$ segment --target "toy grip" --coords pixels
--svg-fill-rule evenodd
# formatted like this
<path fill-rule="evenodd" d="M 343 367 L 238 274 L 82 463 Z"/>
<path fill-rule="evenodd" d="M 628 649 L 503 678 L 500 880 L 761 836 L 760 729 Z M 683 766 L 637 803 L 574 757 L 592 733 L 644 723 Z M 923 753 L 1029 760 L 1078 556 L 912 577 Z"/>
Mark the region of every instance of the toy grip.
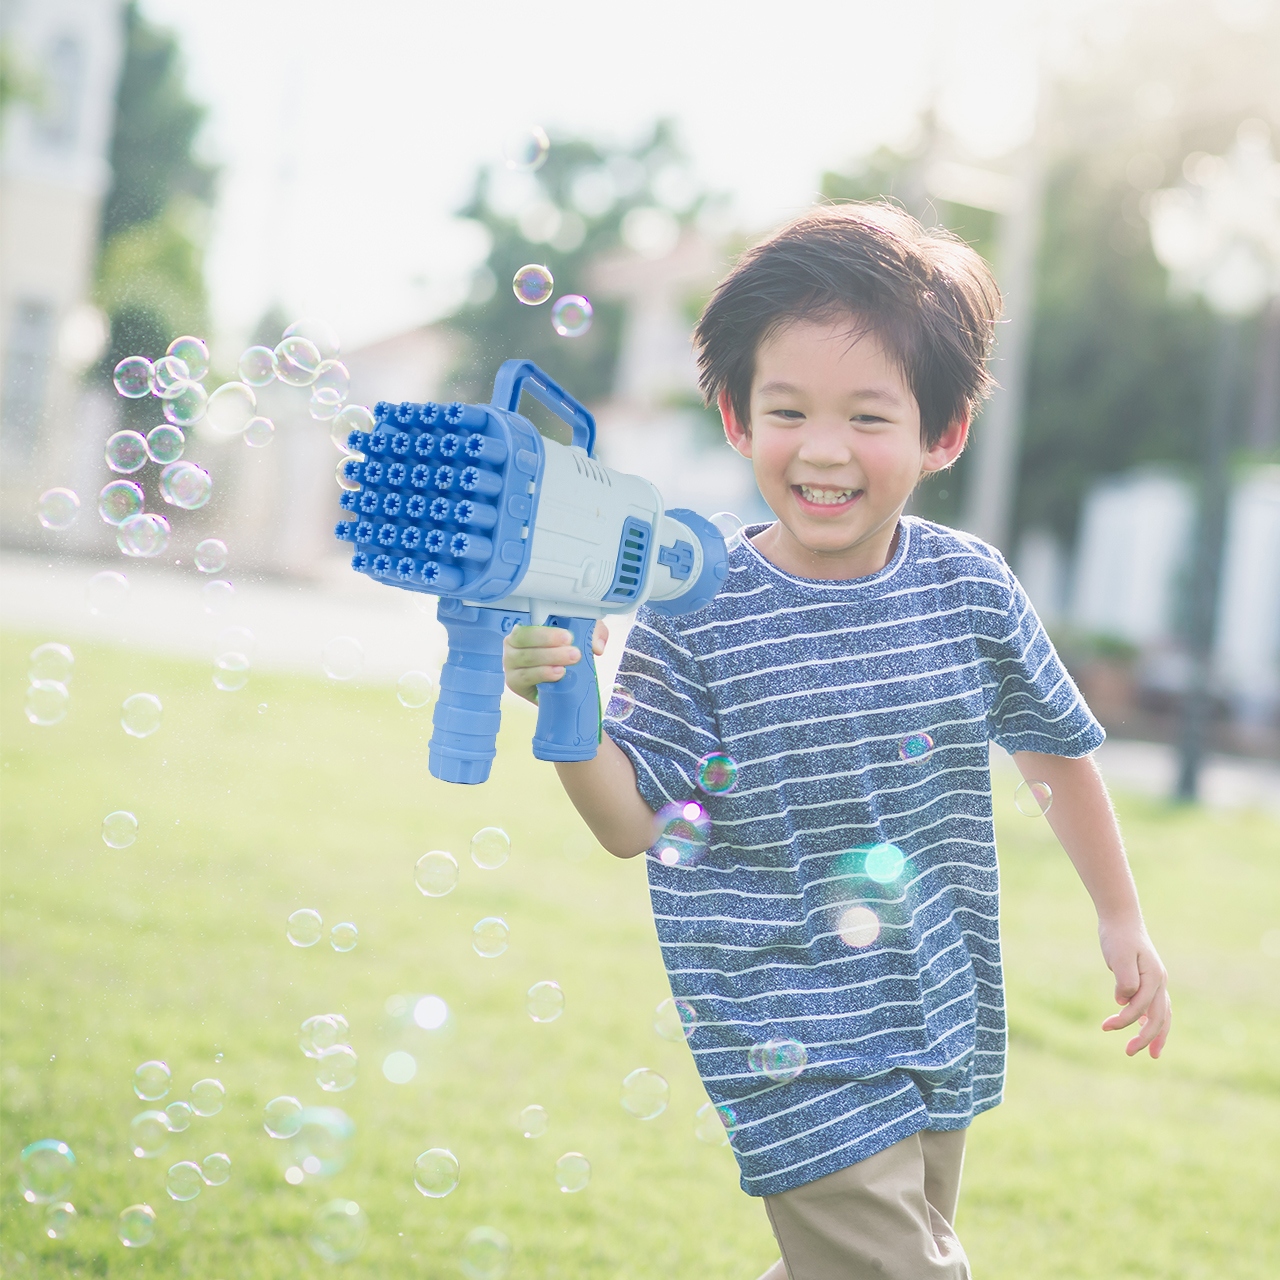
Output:
<path fill-rule="evenodd" d="M 438 617 L 448 631 L 449 654 L 441 675 L 441 691 L 433 716 L 433 732 L 429 745 L 429 772 L 439 780 L 474 785 L 487 780 L 495 753 L 504 681 L 502 654 L 504 638 L 517 623 L 528 621 L 524 613 L 456 604 L 446 614 L 443 599 Z"/>
<path fill-rule="evenodd" d="M 533 742 L 533 752 L 536 758 L 549 761 L 580 761 L 594 758 L 598 748 L 601 722 L 600 702 L 592 644 L 595 620 L 552 615 L 547 618 L 546 625 L 561 627 L 572 633 L 573 643 L 582 655 L 580 661 L 567 668 L 560 681 L 538 684 L 538 720 Z"/>

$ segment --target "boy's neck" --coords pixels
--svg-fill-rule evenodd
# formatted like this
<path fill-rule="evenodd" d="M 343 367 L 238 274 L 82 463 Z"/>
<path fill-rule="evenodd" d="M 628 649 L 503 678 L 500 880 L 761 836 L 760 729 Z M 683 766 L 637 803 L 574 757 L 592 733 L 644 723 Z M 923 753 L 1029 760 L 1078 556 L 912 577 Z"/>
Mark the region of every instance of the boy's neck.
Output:
<path fill-rule="evenodd" d="M 818 580 L 835 581 L 853 580 L 874 575 L 888 565 L 897 551 L 900 528 L 901 507 L 889 519 L 851 546 L 830 550 L 805 546 L 779 519 L 751 539 L 752 545 L 774 566 L 796 577 Z"/>

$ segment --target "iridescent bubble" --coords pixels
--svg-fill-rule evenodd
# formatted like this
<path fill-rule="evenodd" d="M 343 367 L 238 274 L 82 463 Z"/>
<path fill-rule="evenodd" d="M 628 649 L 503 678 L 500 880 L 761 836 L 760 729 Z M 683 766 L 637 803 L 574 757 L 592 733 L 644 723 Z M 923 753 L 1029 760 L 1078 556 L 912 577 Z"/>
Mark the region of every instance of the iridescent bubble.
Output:
<path fill-rule="evenodd" d="M 317 1059 L 324 1050 L 345 1041 L 349 1035 L 349 1026 L 345 1017 L 337 1013 L 324 1015 L 314 1015 L 304 1020 L 300 1027 L 299 1046 L 307 1057 Z"/>
<path fill-rule="evenodd" d="M 152 428 L 147 434 L 145 441 L 148 457 L 157 464 L 166 465 L 177 461 L 181 456 L 185 447 L 185 436 L 181 429 L 173 424 L 165 423 Z"/>
<path fill-rule="evenodd" d="M 510 838 L 503 829 L 495 827 L 486 827 L 477 831 L 471 839 L 470 848 L 472 860 L 478 868 L 491 870 L 497 869 L 504 865 L 509 859 L 511 848 Z"/>
<path fill-rule="evenodd" d="M 535 171 L 545 163 L 551 143 L 546 132 L 539 124 L 519 127 L 505 137 L 503 144 L 503 156 L 508 169 L 530 172 Z"/>
<path fill-rule="evenodd" d="M 362 1250 L 366 1241 L 368 1229 L 367 1216 L 357 1203 L 349 1200 L 334 1199 L 316 1210 L 307 1238 L 310 1246 L 316 1254 L 328 1263 L 339 1263 L 354 1259 Z"/>
<path fill-rule="evenodd" d="M 335 359 L 324 359 L 317 368 L 316 376 L 312 384 L 312 392 L 313 396 L 322 391 L 330 391 L 336 394 L 339 405 L 344 404 L 348 398 L 350 391 L 350 374 L 345 364 Z"/>
<path fill-rule="evenodd" d="M 125 520 L 117 527 L 116 542 L 123 553 L 134 558 L 154 558 L 164 553 L 169 545 L 171 531 L 167 518 L 153 513 L 140 513 Z"/>
<path fill-rule="evenodd" d="M 295 911 L 288 917 L 286 934 L 290 943 L 296 947 L 303 948 L 314 946 L 321 938 L 323 930 L 323 922 L 319 913 L 311 909 L 300 909 Z"/>
<path fill-rule="evenodd" d="M 934 740 L 928 733 L 918 732 L 904 737 L 901 741 L 899 747 L 899 755 L 901 760 L 907 763 L 920 763 L 928 759 L 934 749 Z"/>
<path fill-rule="evenodd" d="M 345 953 L 354 949 L 358 941 L 358 930 L 356 924 L 349 922 L 341 922 L 333 926 L 330 933 L 330 943 L 333 950 L 340 953 Z"/>
<path fill-rule="evenodd" d="M 297 1116 L 297 1129 L 292 1139 L 292 1150 L 295 1161 L 306 1174 L 313 1176 L 331 1176 L 341 1170 L 349 1160 L 355 1125 L 343 1111 L 331 1107 L 308 1107 Z"/>
<path fill-rule="evenodd" d="M 772 1081 L 780 1083 L 792 1081 L 801 1074 L 807 1064 L 807 1051 L 803 1045 L 796 1041 L 784 1038 L 775 1038 L 753 1046 L 748 1052 L 748 1066 L 753 1074 L 762 1075 Z"/>
<path fill-rule="evenodd" d="M 427 672 L 419 671 L 409 671 L 400 677 L 397 686 L 397 700 L 405 707 L 411 709 L 420 709 L 430 704 L 436 695 L 437 684 L 435 678 Z"/>
<path fill-rule="evenodd" d="M 570 294 L 560 297 L 553 306 L 551 314 L 552 326 L 560 337 L 576 338 L 584 335 L 591 329 L 593 318 L 593 308 L 589 300 L 583 295 Z"/>
<path fill-rule="evenodd" d="M 74 654 L 68 646 L 55 642 L 46 642 L 33 649 L 29 655 L 28 679 L 33 682 L 40 681 L 55 681 L 66 685 L 70 684 L 74 668 Z"/>
<path fill-rule="evenodd" d="M 669 1085 L 663 1076 L 648 1068 L 638 1068 L 627 1075 L 622 1082 L 621 1104 L 628 1113 L 642 1120 L 654 1119 L 665 1111 L 669 1097 Z"/>
<path fill-rule="evenodd" d="M 382 1073 L 387 1080 L 394 1084 L 407 1084 L 415 1077 L 417 1070 L 417 1064 L 412 1054 L 402 1050 L 396 1050 L 387 1055 L 382 1064 Z"/>
<path fill-rule="evenodd" d="M 422 895 L 432 897 L 441 897 L 446 895 L 457 886 L 459 874 L 458 865 L 453 855 L 445 851 L 435 850 L 422 855 L 415 865 L 415 882 Z"/>
<path fill-rule="evenodd" d="M 745 526 L 743 521 L 732 512 L 723 511 L 715 513 L 709 517 L 711 523 L 715 526 L 725 539 L 726 550 L 731 552 L 742 544 L 745 539 Z"/>
<path fill-rule="evenodd" d="M 723 794 L 732 790 L 736 785 L 738 777 L 738 764 L 732 757 L 724 753 L 718 752 L 703 756 L 697 763 L 696 772 L 696 785 L 704 792 L 710 794 Z"/>
<path fill-rule="evenodd" d="M 135 1068 L 133 1090 L 139 1099 L 145 1101 L 158 1101 L 168 1094 L 171 1083 L 171 1073 L 165 1062 L 158 1060 L 148 1060 Z"/>
<path fill-rule="evenodd" d="M 317 1060 L 317 1071 L 316 1080 L 321 1089 L 327 1092 L 345 1091 L 355 1085 L 358 1069 L 358 1058 L 354 1050 L 346 1045 L 335 1045 L 322 1051 Z"/>
<path fill-rule="evenodd" d="M 243 437 L 247 446 L 255 448 L 263 448 L 270 444 L 274 437 L 275 431 L 274 422 L 269 418 L 261 416 L 255 416 L 247 423 L 243 433 Z"/>
<path fill-rule="evenodd" d="M 90 613 L 99 616 L 111 616 L 122 610 L 128 599 L 130 589 L 126 576 L 116 571 L 101 571 L 90 578 L 87 589 L 88 606 Z"/>
<path fill-rule="evenodd" d="M 563 1013 L 565 1001 L 564 993 L 559 984 L 553 981 L 540 981 L 532 986 L 527 993 L 526 1007 L 530 1017 L 537 1023 L 546 1023 L 556 1019 Z"/>
<path fill-rule="evenodd" d="M 549 1126 L 549 1116 L 547 1110 L 540 1105 L 534 1104 L 524 1107 L 518 1116 L 518 1128 L 526 1139 L 535 1139 L 545 1135 Z"/>
<path fill-rule="evenodd" d="M 506 952 L 508 945 L 509 930 L 505 921 L 496 917 L 486 917 L 477 922 L 472 931 L 472 946 L 477 954 L 485 958 L 495 958 Z"/>
<path fill-rule="evenodd" d="M 337 464 L 335 470 L 335 479 L 339 487 L 348 492 L 359 492 L 362 488 L 361 482 L 347 474 L 347 462 L 358 455 L 346 454 Z"/>
<path fill-rule="evenodd" d="M 434 1148 L 421 1153 L 414 1164 L 414 1184 L 421 1194 L 430 1198 L 442 1198 L 452 1192 L 458 1185 L 460 1172 L 458 1160 L 450 1150 L 442 1148 Z"/>
<path fill-rule="evenodd" d="M 575 1193 L 585 1189 L 591 1178 L 591 1165 L 585 1156 L 576 1152 L 564 1153 L 557 1161 L 555 1168 L 556 1181 L 563 1193 Z"/>
<path fill-rule="evenodd" d="M 736 1116 L 729 1106 L 717 1106 L 710 1101 L 698 1108 L 695 1118 L 695 1135 L 700 1141 L 712 1146 L 724 1146 L 728 1144 L 730 1135 L 736 1128 Z"/>
<path fill-rule="evenodd" d="M 315 421 L 329 421 L 334 418 L 340 409 L 342 402 L 336 391 L 331 388 L 323 388 L 317 389 L 313 387 L 309 403 L 309 414 Z"/>
<path fill-rule="evenodd" d="M 283 339 L 274 350 L 279 380 L 291 386 L 309 386 L 316 378 L 322 360 L 317 345 L 299 334 Z"/>
<path fill-rule="evenodd" d="M 49 1137 L 27 1145 L 19 1155 L 20 1181 L 24 1198 L 28 1203 L 45 1204 L 63 1199 L 72 1185 L 76 1162 L 72 1149 L 64 1142 Z"/>
<path fill-rule="evenodd" d="M 690 1039 L 697 1027 L 698 1017 L 696 1010 L 692 1004 L 685 1000 L 667 997 L 656 1006 L 655 1012 L 654 1029 L 662 1039 L 675 1043 L 681 1043 Z"/>
<path fill-rule="evenodd" d="M 216 1078 L 206 1078 L 198 1081 L 192 1086 L 190 1093 L 190 1105 L 195 1115 L 206 1118 L 218 1114 L 224 1106 L 226 1095 L 225 1086 Z"/>
<path fill-rule="evenodd" d="M 127 811 L 115 811 L 105 816 L 102 825 L 102 839 L 109 848 L 122 849 L 131 846 L 136 840 L 139 824 L 135 815 Z"/>
<path fill-rule="evenodd" d="M 116 526 L 141 512 L 145 501 L 143 489 L 134 482 L 123 480 L 114 480 L 105 485 L 99 494 L 98 509 L 103 522 Z"/>
<path fill-rule="evenodd" d="M 293 322 L 283 331 L 282 338 L 287 339 L 297 337 L 301 337 L 311 342 L 317 350 L 322 360 L 335 358 L 341 353 L 341 345 L 336 330 L 321 317 L 308 316 Z"/>
<path fill-rule="evenodd" d="M 147 693 L 138 693 L 128 697 L 122 704 L 121 724 L 127 734 L 137 738 L 145 738 L 156 732 L 160 727 L 163 710 L 163 705 L 157 696 Z"/>
<path fill-rule="evenodd" d="M 117 1220 L 117 1236 L 124 1246 L 130 1248 L 138 1248 L 147 1246 L 154 1238 L 156 1225 L 156 1214 L 148 1204 L 134 1204 L 122 1210 Z"/>
<path fill-rule="evenodd" d="M 204 378 L 209 369 L 209 354 L 207 345 L 201 338 L 185 335 L 175 339 L 169 344 L 166 354 L 177 358 L 184 362 L 189 372 L 190 379 L 198 381 Z"/>
<path fill-rule="evenodd" d="M 220 1186 L 229 1181 L 231 1170 L 231 1161 L 229 1156 L 225 1153 L 218 1152 L 209 1154 L 201 1161 L 200 1170 L 204 1182 L 210 1186 Z"/>
<path fill-rule="evenodd" d="M 664 806 L 657 815 L 660 826 L 659 835 L 650 852 L 666 867 L 692 867 L 700 863 L 707 853 L 711 829 L 710 819 L 700 804 L 690 800 Z"/>
<path fill-rule="evenodd" d="M 302 1105 L 297 1098 L 285 1095 L 272 1099 L 264 1108 L 264 1129 L 271 1138 L 278 1139 L 288 1139 L 295 1136 L 301 1126 Z"/>
<path fill-rule="evenodd" d="M 881 928 L 880 920 L 872 909 L 864 906 L 854 906 L 847 909 L 841 914 L 837 926 L 837 931 L 843 942 L 851 948 L 863 948 L 871 945 L 879 936 Z"/>
<path fill-rule="evenodd" d="M 1046 782 L 1024 780 L 1017 787 L 1014 795 L 1015 806 L 1022 815 L 1029 817 L 1043 817 L 1050 809 L 1053 797 L 1050 785 Z"/>
<path fill-rule="evenodd" d="M 605 714 L 607 718 L 621 722 L 627 720 L 635 710 L 635 700 L 630 691 L 620 684 L 615 684 L 612 691 L 606 707 Z"/>
<path fill-rule="evenodd" d="M 426 995 L 417 1000 L 413 1007 L 413 1021 L 420 1027 L 427 1030 L 436 1030 L 447 1022 L 449 1014 L 447 1003 L 440 997 L 435 995 Z"/>
<path fill-rule="evenodd" d="M 359 641 L 349 636 L 338 636 L 328 641 L 323 647 L 321 653 L 322 665 L 325 672 L 331 679 L 341 681 L 353 679 L 359 674 L 363 667 L 364 655 L 363 649 Z"/>
<path fill-rule="evenodd" d="M 262 387 L 275 380 L 277 372 L 276 358 L 272 349 L 261 345 L 254 345 L 242 352 L 238 365 L 241 381 L 253 387 Z"/>
<path fill-rule="evenodd" d="M 77 1212 L 73 1204 L 64 1201 L 48 1205 L 45 1213 L 44 1228 L 46 1236 L 51 1239 L 62 1239 L 68 1236 L 77 1219 Z"/>
<path fill-rule="evenodd" d="M 151 389 L 152 362 L 143 356 L 133 356 L 121 360 L 114 369 L 113 382 L 119 394 L 128 398 L 140 398 L 149 394 Z"/>
<path fill-rule="evenodd" d="M 238 381 L 223 383 L 208 398 L 205 417 L 210 429 L 228 437 L 242 432 L 254 414 L 257 401 L 253 389 L 246 384 Z"/>
<path fill-rule="evenodd" d="M 186 1102 L 180 1100 L 168 1104 L 164 1109 L 171 1131 L 175 1133 L 185 1132 L 191 1126 L 193 1115 L 192 1107 Z"/>
<path fill-rule="evenodd" d="M 167 355 L 154 362 L 150 386 L 153 395 L 162 398 L 168 398 L 186 383 L 193 380 L 185 361 L 172 355 Z"/>
<path fill-rule="evenodd" d="M 203 418 L 209 405 L 210 397 L 201 384 L 197 382 L 189 382 L 175 389 L 172 395 L 165 400 L 163 412 L 166 422 L 179 427 L 190 427 Z"/>
<path fill-rule="evenodd" d="M 78 515 L 80 504 L 78 496 L 68 488 L 58 487 L 43 491 L 37 502 L 37 516 L 41 525 L 48 529 L 56 531 L 64 530 L 72 524 Z"/>
<path fill-rule="evenodd" d="M 901 876 L 905 863 L 905 855 L 895 844 L 882 842 L 864 848 L 864 873 L 871 879 L 881 884 L 887 884 Z"/>
<path fill-rule="evenodd" d="M 69 703 L 69 691 L 64 684 L 54 681 L 36 681 L 29 684 L 24 705 L 24 712 L 29 722 L 40 727 L 50 727 L 62 721 L 66 716 Z"/>
<path fill-rule="evenodd" d="M 554 290 L 554 282 L 551 272 L 542 264 L 526 264 L 516 272 L 513 279 L 513 290 L 518 300 L 527 305 L 538 305 L 548 300 Z"/>
<path fill-rule="evenodd" d="M 334 418 L 331 425 L 331 438 L 338 449 L 345 454 L 349 452 L 347 442 L 350 433 L 354 430 L 370 433 L 375 429 L 376 418 L 366 406 L 357 404 L 345 406 Z"/>
<path fill-rule="evenodd" d="M 212 489 L 212 478 L 208 472 L 194 463 L 187 461 L 179 461 L 166 466 L 161 474 L 159 485 L 162 496 L 166 502 L 186 510 L 194 510 L 204 506 L 208 502 Z"/>
<path fill-rule="evenodd" d="M 468 1280 L 502 1280 L 508 1274 L 511 1258 L 511 1246 L 507 1237 L 501 1232 L 489 1227 L 478 1227 L 469 1232 L 464 1239 L 460 1259 L 461 1269 Z"/>
<path fill-rule="evenodd" d="M 166 1178 L 166 1191 L 173 1200 L 180 1202 L 187 1202 L 195 1199 L 201 1192 L 205 1186 L 199 1165 L 190 1161 L 183 1161 L 170 1166 Z"/>
<path fill-rule="evenodd" d="M 105 458 L 108 465 L 114 472 L 126 474 L 136 472 L 144 466 L 147 460 L 146 438 L 140 433 L 133 430 L 123 430 L 115 433 L 108 440 L 105 447 Z"/>
<path fill-rule="evenodd" d="M 248 682 L 250 671 L 250 661 L 245 655 L 233 652 L 220 655 L 214 660 L 214 669 L 212 678 L 214 686 L 221 691 L 233 692 L 243 689 Z M 211 582 L 210 586 L 217 585 Z"/>
<path fill-rule="evenodd" d="M 209 538 L 201 541 L 196 545 L 194 557 L 196 566 L 201 573 L 219 573 L 227 566 L 228 550 L 225 543 L 215 538 Z"/>
<path fill-rule="evenodd" d="M 133 1119 L 130 1126 L 130 1149 L 137 1158 L 155 1158 L 167 1148 L 172 1132 L 169 1125 L 168 1118 L 164 1111 L 150 1110 L 138 1114 Z"/>

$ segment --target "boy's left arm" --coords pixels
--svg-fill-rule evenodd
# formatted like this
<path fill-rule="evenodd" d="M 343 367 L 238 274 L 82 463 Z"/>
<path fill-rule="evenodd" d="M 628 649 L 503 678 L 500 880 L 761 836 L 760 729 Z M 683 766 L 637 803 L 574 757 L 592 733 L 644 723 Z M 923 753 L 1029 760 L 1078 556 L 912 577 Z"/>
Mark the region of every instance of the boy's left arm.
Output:
<path fill-rule="evenodd" d="M 1101 1023 L 1104 1030 L 1116 1030 L 1140 1021 L 1139 1033 L 1125 1047 L 1130 1057 L 1147 1047 L 1152 1058 L 1159 1058 L 1171 1025 L 1171 1003 L 1167 988 L 1167 973 L 1147 933 L 1114 811 L 1103 780 L 1091 755 L 1075 759 L 1022 750 L 1012 756 L 1024 779 L 1048 783 L 1053 799 L 1046 816 L 1052 828 L 1073 863 L 1097 910 L 1100 943 L 1105 961 L 1115 976 L 1115 999 L 1124 1008 Z"/>

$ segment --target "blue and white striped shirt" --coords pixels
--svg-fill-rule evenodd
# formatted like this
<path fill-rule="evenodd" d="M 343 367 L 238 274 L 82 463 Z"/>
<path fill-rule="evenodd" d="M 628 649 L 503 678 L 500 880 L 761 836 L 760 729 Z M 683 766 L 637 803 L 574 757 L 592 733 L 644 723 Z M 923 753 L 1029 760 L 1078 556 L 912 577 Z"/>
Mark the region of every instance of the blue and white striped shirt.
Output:
<path fill-rule="evenodd" d="M 1069 678 L 1021 588 L 998 552 L 969 536 L 915 518 L 903 518 L 892 562 L 874 576 L 846 581 L 805 580 L 773 567 L 749 542 L 733 551 L 726 586 L 710 607 L 672 619 L 642 608 L 629 638 L 618 681 L 636 700 L 630 717 L 606 720 L 606 731 L 631 756 L 643 798 L 655 809 L 697 796 L 713 824 L 706 857 L 691 867 L 647 858 L 654 917 L 672 991 L 698 1014 L 690 1045 L 710 1099 L 733 1112 L 731 1140 L 748 1194 L 774 1195 L 853 1164 L 922 1129 L 960 1129 L 1002 1097 L 1006 1036 L 988 745 L 1079 757 L 1098 747 L 1104 735 Z M 751 1071 L 748 1051 L 774 1038 L 803 1044 L 808 1064 L 798 1078 L 780 1083 Z M 729 754 L 739 765 L 736 786 L 726 794 L 701 795 L 695 788 L 698 760 L 712 751 Z"/>

